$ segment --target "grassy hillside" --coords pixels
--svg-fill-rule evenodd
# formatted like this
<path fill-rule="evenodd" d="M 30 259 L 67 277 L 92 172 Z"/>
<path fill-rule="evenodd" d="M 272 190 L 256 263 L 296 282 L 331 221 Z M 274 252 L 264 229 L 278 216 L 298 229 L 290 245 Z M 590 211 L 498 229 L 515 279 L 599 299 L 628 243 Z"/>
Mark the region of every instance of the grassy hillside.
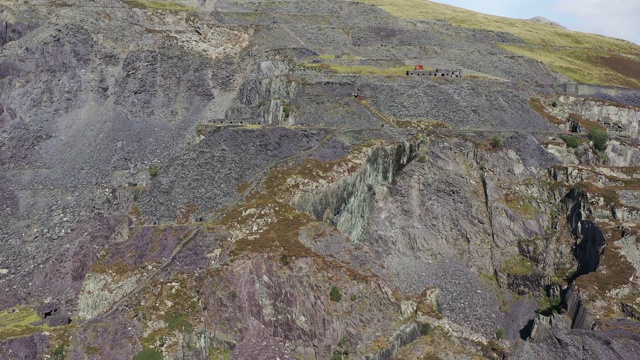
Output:
<path fill-rule="evenodd" d="M 144 8 L 165 10 L 169 10 L 186 11 L 195 10 L 194 6 L 191 6 L 184 4 L 180 1 L 164 0 L 120 0 L 123 2 L 133 7 L 138 8 Z"/>
<path fill-rule="evenodd" d="M 455 25 L 473 28 L 507 32 L 524 40 L 528 44 L 499 44 L 504 48 L 514 53 L 547 63 L 559 72 L 577 82 L 640 88 L 640 46 L 626 41 L 592 34 L 570 31 L 552 25 L 528 21 L 483 14 L 451 6 L 424 0 L 359 0 L 379 7 L 392 15 L 408 19 L 444 19 Z"/>
<path fill-rule="evenodd" d="M 312 63 L 305 63 L 304 66 L 310 68 L 318 68 L 332 71 L 336 73 L 347 74 L 372 75 L 391 76 L 402 76 L 409 70 L 411 70 L 415 67 L 411 66 L 386 67 L 385 68 L 365 65 L 345 65 L 329 63 L 316 64 Z"/>

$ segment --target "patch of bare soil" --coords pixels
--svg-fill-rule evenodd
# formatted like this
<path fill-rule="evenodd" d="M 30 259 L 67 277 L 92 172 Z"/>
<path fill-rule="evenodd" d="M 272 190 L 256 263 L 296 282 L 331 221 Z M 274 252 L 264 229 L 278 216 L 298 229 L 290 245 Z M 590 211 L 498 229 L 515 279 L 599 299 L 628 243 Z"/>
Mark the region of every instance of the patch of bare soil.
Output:
<path fill-rule="evenodd" d="M 598 62 L 604 66 L 625 76 L 629 78 L 628 86 L 633 88 L 640 89 L 640 62 L 630 58 L 620 55 L 612 55 L 614 56 L 602 57 L 598 57 Z"/>

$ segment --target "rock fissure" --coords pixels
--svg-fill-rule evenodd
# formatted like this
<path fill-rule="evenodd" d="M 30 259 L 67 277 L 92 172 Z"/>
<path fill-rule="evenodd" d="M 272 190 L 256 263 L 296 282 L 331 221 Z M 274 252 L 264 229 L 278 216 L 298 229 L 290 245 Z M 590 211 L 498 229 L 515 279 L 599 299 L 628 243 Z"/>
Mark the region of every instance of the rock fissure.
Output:
<path fill-rule="evenodd" d="M 483 168 L 481 178 L 484 198 L 486 210 L 488 215 L 488 219 L 491 237 L 492 241 L 491 252 L 491 258 L 492 264 L 495 260 L 493 247 L 494 248 L 496 240 L 495 235 L 493 223 L 493 214 L 492 207 L 489 200 L 489 196 L 488 187 L 485 170 Z"/>

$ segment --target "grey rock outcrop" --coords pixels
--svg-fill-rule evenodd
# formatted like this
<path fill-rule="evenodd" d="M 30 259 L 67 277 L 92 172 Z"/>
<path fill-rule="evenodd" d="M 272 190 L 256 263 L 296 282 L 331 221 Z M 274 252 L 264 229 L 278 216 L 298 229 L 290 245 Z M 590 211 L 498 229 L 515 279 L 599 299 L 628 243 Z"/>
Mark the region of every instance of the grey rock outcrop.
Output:
<path fill-rule="evenodd" d="M 544 343 L 552 339 L 554 331 L 570 328 L 570 325 L 566 319 L 561 315 L 554 313 L 549 317 L 538 314 L 533 321 L 531 332 L 529 336 L 529 340 L 535 343 Z"/>
<path fill-rule="evenodd" d="M 567 306 L 567 315 L 572 319 L 571 328 L 573 329 L 592 330 L 594 326 L 594 319 L 585 305 L 582 300 L 579 293 L 575 291 L 575 289 L 570 288 L 567 292 L 564 298 Z"/>
<path fill-rule="evenodd" d="M 308 213 L 319 220 L 330 223 L 354 241 L 359 242 L 363 238 L 376 194 L 376 190 L 380 185 L 392 182 L 394 178 L 409 162 L 415 158 L 419 148 L 420 142 L 405 142 L 392 147 L 376 147 L 366 154 L 360 168 L 353 173 L 342 178 L 339 182 L 319 188 L 312 194 L 306 194 L 294 200 L 294 206 L 301 211 Z"/>
<path fill-rule="evenodd" d="M 138 354 L 177 359 L 200 359 L 228 355 L 238 358 L 293 358 L 326 359 L 338 354 L 389 360 L 414 341 L 417 357 L 441 351 L 444 358 L 458 356 L 456 345 L 496 358 L 507 352 L 516 357 L 631 358 L 640 341 L 629 322 L 603 321 L 601 304 L 617 306 L 606 316 L 630 316 L 617 308 L 621 301 L 635 308 L 638 249 L 634 236 L 639 218 L 636 170 L 599 167 L 605 161 L 586 144 L 563 158 L 575 166 L 561 166 L 540 144 L 559 143 L 558 128 L 531 108 L 530 98 L 566 93 L 556 110 L 559 117 L 573 112 L 598 119 L 616 135 L 606 152 L 611 166 L 636 164 L 637 157 L 637 93 L 615 89 L 596 89 L 574 84 L 541 62 L 506 51 L 502 44 L 526 46 L 526 41 L 506 32 L 467 28 L 436 19 L 404 19 L 371 4 L 350 1 L 196 0 L 180 1 L 2 1 L 0 12 L 0 307 L 16 309 L 1 315 L 0 359 L 42 359 L 64 350 L 69 359 L 126 359 Z M 415 66 L 462 68 L 468 76 L 458 79 L 406 78 L 403 68 Z M 603 295 L 593 292 L 612 270 L 625 271 Z M 40 307 L 43 321 L 26 321 L 21 309 Z M 436 340 L 419 332 L 426 321 L 443 337 Z M 588 182 L 615 189 L 605 200 Z M 570 92 L 599 91 L 599 100 L 581 98 Z M 532 341 L 519 340 L 527 324 L 533 325 Z M 596 323 L 606 331 L 591 331 Z"/>
<path fill-rule="evenodd" d="M 50 345 L 50 341 L 49 337 L 43 334 L 34 334 L 34 335 L 12 339 L 6 339 L 0 340 L 0 359 L 5 360 L 26 360 L 43 358 L 46 353 L 48 348 Z"/>
<path fill-rule="evenodd" d="M 554 109 L 553 114 L 563 119 L 568 118 L 570 113 L 575 113 L 592 120 L 597 121 L 606 127 L 612 133 L 627 136 L 635 139 L 638 135 L 638 129 L 640 122 L 640 108 L 633 106 L 621 106 L 615 103 L 609 103 L 605 101 L 568 96 L 561 96 L 556 104 L 560 105 Z"/>
<path fill-rule="evenodd" d="M 395 333 L 393 335 L 389 341 L 390 343 L 389 347 L 371 355 L 365 355 L 364 358 L 366 360 L 390 360 L 394 358 L 393 356 L 401 347 L 410 343 L 420 336 L 420 331 L 417 324 L 407 324 L 401 328 Z"/>
<path fill-rule="evenodd" d="M 624 330 L 620 329 L 601 331 L 569 330 L 552 330 L 552 335 L 549 340 L 541 343 L 527 342 L 519 342 L 513 349 L 511 356 L 520 359 L 556 359 L 560 358 L 583 359 L 620 359 L 633 358 L 640 349 L 637 342 L 638 336 L 633 330 L 638 326 L 626 321 L 616 325 L 631 326 L 631 330 Z"/>

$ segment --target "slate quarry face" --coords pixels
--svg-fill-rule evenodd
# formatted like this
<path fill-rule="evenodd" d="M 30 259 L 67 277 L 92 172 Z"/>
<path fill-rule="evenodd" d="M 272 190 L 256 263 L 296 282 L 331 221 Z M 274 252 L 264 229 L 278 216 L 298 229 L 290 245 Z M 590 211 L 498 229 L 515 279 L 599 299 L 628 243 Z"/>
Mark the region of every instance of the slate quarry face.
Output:
<path fill-rule="evenodd" d="M 188 359 L 219 358 L 327 358 L 344 355 L 382 359 L 443 354 L 500 358 L 505 352 L 532 359 L 560 353 L 567 358 L 634 356 L 638 347 L 637 326 L 624 320 L 636 307 L 636 224 L 637 144 L 630 138 L 640 96 L 632 90 L 600 88 L 586 100 L 569 80 L 545 64 L 507 52 L 500 44 L 526 44 L 513 34 L 460 27 L 441 20 L 402 20 L 375 6 L 349 1 L 173 1 L 68 0 L 0 3 L 0 359 L 36 359 L 65 354 L 70 359 L 131 358 L 136 355 Z M 603 153 L 593 152 L 587 134 L 571 134 L 580 140 L 576 150 L 563 145 L 563 125 L 548 121 L 555 116 L 561 121 L 575 113 L 610 128 L 610 147 Z M 462 78 L 404 75 L 418 63 L 429 69 L 462 69 Z M 420 334 L 426 323 L 435 329 L 432 335 Z M 532 109 L 532 98 L 539 99 L 543 109 Z"/>

